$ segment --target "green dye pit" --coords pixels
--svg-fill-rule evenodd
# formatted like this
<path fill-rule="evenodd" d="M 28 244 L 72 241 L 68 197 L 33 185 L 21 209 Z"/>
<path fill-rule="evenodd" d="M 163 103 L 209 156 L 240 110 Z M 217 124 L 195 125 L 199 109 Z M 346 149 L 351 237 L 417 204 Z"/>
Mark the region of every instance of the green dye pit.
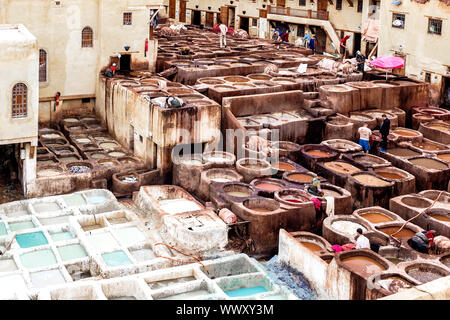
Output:
<path fill-rule="evenodd" d="M 53 241 L 58 242 L 56 241 L 61 241 L 71 239 L 73 239 L 73 237 L 71 233 L 69 232 L 61 232 L 57 233 L 51 234 Z"/>
<path fill-rule="evenodd" d="M 82 246 L 78 244 L 71 244 L 73 245 L 61 246 L 63 247 L 58 247 L 58 251 L 60 254 L 62 260 L 65 261 L 83 258 L 87 256 L 86 252 Z"/>
<path fill-rule="evenodd" d="M 20 256 L 21 261 L 24 267 L 31 269 L 32 268 L 38 268 L 56 264 L 56 258 L 51 249 L 45 249 L 43 250 L 34 251 L 26 253 L 25 253 Z"/>
<path fill-rule="evenodd" d="M 266 292 L 267 292 L 267 289 L 265 287 L 261 286 L 254 286 L 256 287 L 240 288 L 232 290 L 225 291 L 226 294 L 230 297 L 239 297 L 250 296 L 261 293 Z"/>
<path fill-rule="evenodd" d="M 39 231 L 40 232 L 35 232 L 17 235 L 15 239 L 17 241 L 21 248 L 28 248 L 48 244 L 48 242 L 43 232 Z"/>
<path fill-rule="evenodd" d="M 120 250 L 121 251 L 116 251 L 109 253 L 105 253 L 101 255 L 103 259 L 107 265 L 112 267 L 128 265 L 132 263 L 127 256 L 124 251 Z"/>
<path fill-rule="evenodd" d="M 22 230 L 35 228 L 35 224 L 31 221 L 25 221 L 21 222 L 11 223 L 9 224 L 11 231 L 20 231 Z"/>

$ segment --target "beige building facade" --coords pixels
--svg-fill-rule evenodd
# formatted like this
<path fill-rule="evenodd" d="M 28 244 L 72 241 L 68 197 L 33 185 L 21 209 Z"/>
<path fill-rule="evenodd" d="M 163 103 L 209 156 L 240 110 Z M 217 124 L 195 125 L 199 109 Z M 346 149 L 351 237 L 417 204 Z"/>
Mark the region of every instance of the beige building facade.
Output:
<path fill-rule="evenodd" d="M 0 149 L 2 165 L 8 164 L 12 175 L 16 174 L 12 168 L 17 166 L 17 177 L 26 194 L 27 187 L 36 177 L 36 149 L 38 141 L 38 104 L 39 98 L 38 65 L 39 59 L 37 39 L 21 24 L 15 25 L 0 24 L 0 70 L 9 72 L 2 72 L 0 83 L 0 115 L 1 122 L 0 129 Z M 8 153 L 10 158 L 5 158 Z"/>

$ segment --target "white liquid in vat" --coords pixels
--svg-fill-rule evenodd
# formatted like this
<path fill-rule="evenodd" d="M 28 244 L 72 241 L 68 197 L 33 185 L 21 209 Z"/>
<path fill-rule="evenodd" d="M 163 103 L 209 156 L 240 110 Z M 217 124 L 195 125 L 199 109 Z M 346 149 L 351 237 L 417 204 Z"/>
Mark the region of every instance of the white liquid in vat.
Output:
<path fill-rule="evenodd" d="M 179 213 L 186 212 L 201 210 L 201 208 L 199 205 L 192 201 L 181 198 L 177 198 L 179 199 L 172 199 L 160 200 L 159 203 L 161 209 L 169 214 L 175 214 Z"/>

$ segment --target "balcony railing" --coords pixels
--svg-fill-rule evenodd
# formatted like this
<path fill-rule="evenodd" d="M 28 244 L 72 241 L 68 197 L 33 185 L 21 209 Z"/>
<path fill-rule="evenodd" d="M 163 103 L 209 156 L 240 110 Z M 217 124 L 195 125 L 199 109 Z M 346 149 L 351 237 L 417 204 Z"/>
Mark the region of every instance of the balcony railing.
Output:
<path fill-rule="evenodd" d="M 281 7 L 271 6 L 269 5 L 267 9 L 267 13 L 270 14 L 284 15 L 289 16 L 305 18 L 314 19 L 324 20 L 328 20 L 328 11 L 315 11 L 309 10 L 295 9 L 287 7 Z"/>

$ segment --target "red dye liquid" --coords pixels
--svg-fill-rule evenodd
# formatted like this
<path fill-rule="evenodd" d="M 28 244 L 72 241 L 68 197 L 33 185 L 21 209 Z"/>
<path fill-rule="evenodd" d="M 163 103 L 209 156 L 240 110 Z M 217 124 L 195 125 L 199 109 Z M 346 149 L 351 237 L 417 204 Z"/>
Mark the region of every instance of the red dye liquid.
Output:
<path fill-rule="evenodd" d="M 277 191 L 282 189 L 282 187 L 274 184 L 266 183 L 260 183 L 262 184 L 257 184 L 257 187 L 264 190 L 269 191 Z"/>

